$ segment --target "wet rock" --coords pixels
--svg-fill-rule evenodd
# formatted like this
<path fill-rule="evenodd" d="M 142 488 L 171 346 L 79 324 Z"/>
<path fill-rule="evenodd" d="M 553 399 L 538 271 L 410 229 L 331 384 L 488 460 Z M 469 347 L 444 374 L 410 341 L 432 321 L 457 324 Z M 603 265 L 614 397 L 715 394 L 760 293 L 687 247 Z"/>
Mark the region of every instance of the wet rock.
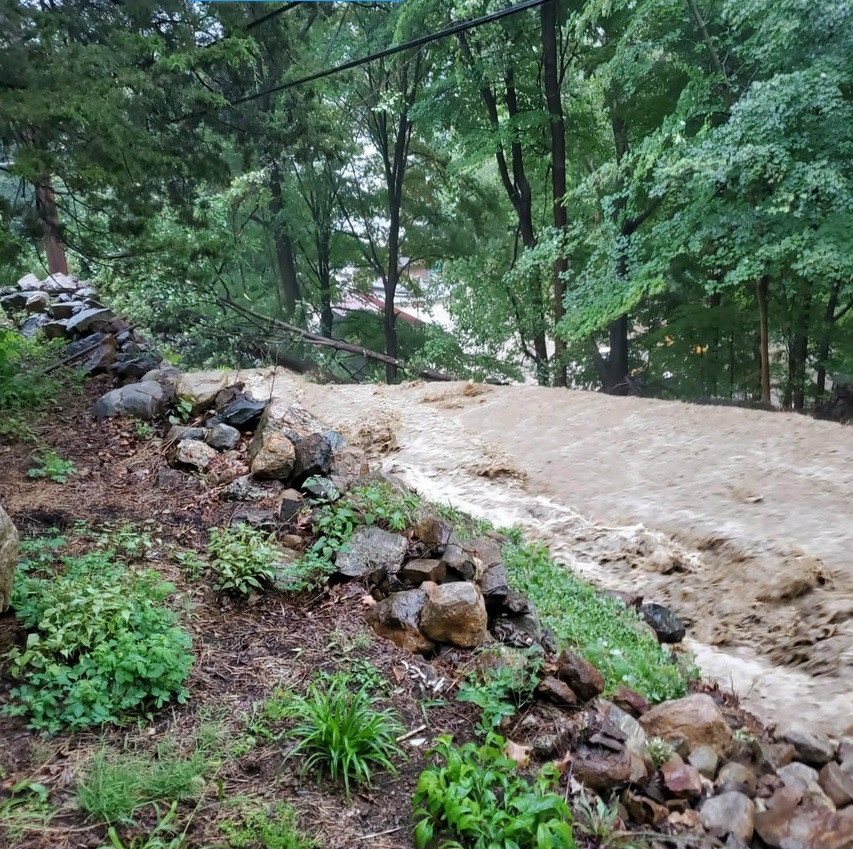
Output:
<path fill-rule="evenodd" d="M 191 415 L 195 416 L 213 406 L 218 393 L 226 387 L 229 381 L 229 375 L 225 372 L 202 372 L 198 373 L 183 373 L 178 377 L 175 389 L 177 397 L 191 406 Z"/>
<path fill-rule="evenodd" d="M 495 602 L 500 603 L 507 597 L 509 591 L 508 578 L 504 565 L 499 562 L 484 566 L 486 567 L 480 582 L 480 587 L 488 605 Z"/>
<path fill-rule="evenodd" d="M 518 648 L 527 648 L 541 642 L 544 635 L 538 615 L 531 607 L 529 612 L 512 615 L 502 615 L 492 620 L 490 627 L 492 635 L 501 643 Z"/>
<path fill-rule="evenodd" d="M 43 324 L 41 328 L 42 333 L 46 339 L 64 339 L 67 335 L 67 323 L 63 320 L 52 320 Z M 91 336 L 86 342 L 91 342 Z"/>
<path fill-rule="evenodd" d="M 6 610 L 10 602 L 18 560 L 19 539 L 17 531 L 10 518 L 1 505 L 0 508 L 0 612 Z"/>
<path fill-rule="evenodd" d="M 745 765 L 735 762 L 730 762 L 720 769 L 716 784 L 721 792 L 734 791 L 744 793 L 750 797 L 754 797 L 757 789 L 757 777 L 754 771 Z"/>
<path fill-rule="evenodd" d="M 755 810 L 753 802 L 744 794 L 736 792 L 728 792 L 707 799 L 700 808 L 700 816 L 703 827 L 712 835 L 719 838 L 723 838 L 732 835 L 747 845 L 752 840 L 754 829 Z"/>
<path fill-rule="evenodd" d="M 445 548 L 441 561 L 450 576 L 454 576 L 466 581 L 475 581 L 480 577 L 482 566 L 473 553 L 452 537 Z"/>
<path fill-rule="evenodd" d="M 190 427 L 177 425 L 169 428 L 166 434 L 166 441 L 175 443 L 184 440 L 189 440 L 204 441 L 205 437 L 205 429 L 200 427 Z"/>
<path fill-rule="evenodd" d="M 677 643 L 683 641 L 685 634 L 685 627 L 679 618 L 674 614 L 670 608 L 654 603 L 642 604 L 641 613 L 645 621 L 655 632 L 659 641 L 663 643 Z"/>
<path fill-rule="evenodd" d="M 294 442 L 295 452 L 295 458 L 293 470 L 294 483 L 298 486 L 308 478 L 314 476 L 328 476 L 331 470 L 332 450 L 331 442 L 324 433 L 312 433 L 298 439 Z"/>
<path fill-rule="evenodd" d="M 335 563 L 338 573 L 351 578 L 359 578 L 382 572 L 396 572 L 404 560 L 408 543 L 404 536 L 386 531 L 375 526 L 357 528 L 350 540 L 346 550 L 338 551 Z"/>
<path fill-rule="evenodd" d="M 419 521 L 413 530 L 413 536 L 424 543 L 434 554 L 442 554 L 446 546 L 450 541 L 453 533 L 452 526 L 444 520 L 434 517 L 428 517 Z"/>
<path fill-rule="evenodd" d="M 92 374 L 105 371 L 109 365 L 113 362 L 116 351 L 116 343 L 115 339 L 112 335 L 108 335 L 94 347 L 88 351 L 84 357 L 78 362 L 77 369 L 85 374 Z"/>
<path fill-rule="evenodd" d="M 409 562 L 400 568 L 398 574 L 400 579 L 414 585 L 419 586 L 426 581 L 430 581 L 436 583 L 441 583 L 445 581 L 446 577 L 446 569 L 439 560 L 417 559 Z"/>
<path fill-rule="evenodd" d="M 821 788 L 839 810 L 853 803 L 853 777 L 843 770 L 841 766 L 833 761 L 823 766 L 819 773 L 818 780 Z"/>
<path fill-rule="evenodd" d="M 637 823 L 656 826 L 665 821 L 670 813 L 666 806 L 631 790 L 626 790 L 622 797 L 622 801 L 631 819 Z"/>
<path fill-rule="evenodd" d="M 18 282 L 19 288 L 29 290 L 38 289 L 45 292 L 56 295 L 66 293 L 74 293 L 80 288 L 80 282 L 77 278 L 70 275 L 58 272 L 55 272 L 42 280 L 38 280 L 34 283 L 31 279 L 36 275 L 28 275 L 21 279 L 27 283 Z"/>
<path fill-rule="evenodd" d="M 47 312 L 50 302 L 50 297 L 46 292 L 36 291 L 27 296 L 24 308 L 27 313 L 43 313 Z"/>
<path fill-rule="evenodd" d="M 220 423 L 206 430 L 204 438 L 208 445 L 219 451 L 223 451 L 235 449 L 239 443 L 241 434 L 239 430 L 223 423 Z"/>
<path fill-rule="evenodd" d="M 665 702 L 651 709 L 640 718 L 640 723 L 649 737 L 660 737 L 672 743 L 682 740 L 690 750 L 703 746 L 709 746 L 720 755 L 726 753 L 732 745 L 732 733 L 722 714 L 711 697 L 706 694 L 693 694 L 684 698 Z"/>
<path fill-rule="evenodd" d="M 24 321 L 20 328 L 20 334 L 26 338 L 34 338 L 43 327 L 49 323 L 49 319 L 43 315 L 34 315 Z"/>
<path fill-rule="evenodd" d="M 575 693 L 567 684 L 552 676 L 546 676 L 539 684 L 537 690 L 538 695 L 562 707 L 574 707 L 578 705 L 578 699 Z"/>
<path fill-rule="evenodd" d="M 147 373 L 140 379 L 144 382 L 152 381 L 160 384 L 168 388 L 174 398 L 175 389 L 178 379 L 182 373 L 178 368 L 168 365 L 164 365 Z"/>
<path fill-rule="evenodd" d="M 806 763 L 820 765 L 830 762 L 834 759 L 838 748 L 837 744 L 824 734 L 801 725 L 792 725 L 782 731 L 781 737 L 793 746 L 798 759 Z"/>
<path fill-rule="evenodd" d="M 156 487 L 168 491 L 177 491 L 186 490 L 197 491 L 199 488 L 199 481 L 191 475 L 179 470 L 164 467 L 158 470 L 156 481 Z"/>
<path fill-rule="evenodd" d="M 90 308 L 77 313 L 67 320 L 66 328 L 69 335 L 79 335 L 102 330 L 115 318 L 115 314 L 111 310 L 104 308 Z"/>
<path fill-rule="evenodd" d="M 331 501 L 335 501 L 341 497 L 341 492 L 331 479 L 323 477 L 315 477 L 302 484 L 301 490 L 308 495 L 318 500 Z"/>
<path fill-rule="evenodd" d="M 148 353 L 140 356 L 126 358 L 114 363 L 111 369 L 119 380 L 139 380 L 146 374 L 151 371 L 156 369 L 160 362 L 160 356 Z"/>
<path fill-rule="evenodd" d="M 757 814 L 755 818 L 755 830 L 765 845 L 774 849 L 851 849 L 853 845 L 853 818 L 841 813 L 836 813 L 824 807 L 806 805 L 799 807 L 784 806 L 780 805 Z"/>
<path fill-rule="evenodd" d="M 329 477 L 340 491 L 345 492 L 360 481 L 359 480 L 369 474 L 370 467 L 364 450 L 355 446 L 345 446 L 341 447 L 333 447 L 332 457 L 329 466 L 330 470 Z"/>
<path fill-rule="evenodd" d="M 805 804 L 824 807 L 834 810 L 836 807 L 820 785 L 818 771 L 798 761 L 795 761 L 777 771 L 778 778 L 782 780 L 785 788 L 791 791 L 797 799 Z"/>
<path fill-rule="evenodd" d="M 151 381 L 132 384 L 115 389 L 107 393 L 98 400 L 91 410 L 92 415 L 98 420 L 119 416 L 126 416 L 148 420 L 154 419 L 165 413 L 172 399 L 171 395 L 165 387 L 158 383 Z"/>
<path fill-rule="evenodd" d="M 28 273 L 20 278 L 17 282 L 17 286 L 20 291 L 23 292 L 31 291 L 40 287 L 40 280 L 34 273 Z"/>
<path fill-rule="evenodd" d="M 627 751 L 615 752 L 610 750 L 596 751 L 587 747 L 582 747 L 576 754 L 572 767 L 572 776 L 589 789 L 601 794 L 607 794 L 618 788 L 625 786 L 630 780 L 631 772 L 631 762 Z"/>
<path fill-rule="evenodd" d="M 564 681 L 571 687 L 581 700 L 586 701 L 593 699 L 600 695 L 605 689 L 605 682 L 603 676 L 595 666 L 588 661 L 565 649 L 558 658 L 557 677 Z"/>
<path fill-rule="evenodd" d="M 703 789 L 701 776 L 696 768 L 679 760 L 671 760 L 661 766 L 661 773 L 664 784 L 669 793 L 678 798 L 694 800 L 699 798 Z"/>
<path fill-rule="evenodd" d="M 299 512 L 302 508 L 305 502 L 304 496 L 298 490 L 292 489 L 287 489 L 283 493 L 279 502 L 278 511 L 278 518 L 281 523 L 289 523 Z"/>
<path fill-rule="evenodd" d="M 439 585 L 429 582 L 422 585 L 426 593 L 426 602 L 421 615 L 421 632 L 435 642 L 447 642 L 460 647 L 471 647 L 479 645 L 486 640 L 487 615 L 483 598 L 476 585 L 469 582 L 458 582 Z"/>
<path fill-rule="evenodd" d="M 716 775 L 719 762 L 718 756 L 714 749 L 708 746 L 701 746 L 691 752 L 688 758 L 688 762 L 697 769 L 702 776 L 713 781 Z"/>
<path fill-rule="evenodd" d="M 253 502 L 258 502 L 274 498 L 283 492 L 284 486 L 278 481 L 257 481 L 250 475 L 244 475 L 235 479 L 223 489 L 220 497 L 224 500 L 235 500 Z"/>
<path fill-rule="evenodd" d="M 202 471 L 206 469 L 217 456 L 217 452 L 211 447 L 200 441 L 189 439 L 182 439 L 177 445 L 174 455 L 174 462 L 195 468 Z"/>
<path fill-rule="evenodd" d="M 243 505 L 237 508 L 230 518 L 230 525 L 234 525 L 245 524 L 257 529 L 266 530 L 272 530 L 276 527 L 275 512 L 273 508 L 262 508 Z"/>
<path fill-rule="evenodd" d="M 421 615 L 426 601 L 426 592 L 421 589 L 413 589 L 392 594 L 369 609 L 366 616 L 368 623 L 378 635 L 390 640 L 399 646 L 413 653 L 430 653 L 434 648 L 433 642 L 424 636 L 420 630 Z"/>
<path fill-rule="evenodd" d="M 615 727 L 623 738 L 624 746 L 630 757 L 632 766 L 631 781 L 636 783 L 646 777 L 647 771 L 645 763 L 646 735 L 636 719 L 613 703 L 601 700 L 598 709 L 600 714 L 606 718 L 607 722 L 606 728 Z"/>
<path fill-rule="evenodd" d="M 619 685 L 615 690 L 612 696 L 613 703 L 634 717 L 639 717 L 650 709 L 651 705 L 647 699 L 624 685 Z"/>
<path fill-rule="evenodd" d="M 267 401 L 257 401 L 240 393 L 223 407 L 216 417 L 210 421 L 211 425 L 221 422 L 236 428 L 245 430 L 250 429 L 258 422 L 267 406 Z"/>
<path fill-rule="evenodd" d="M 759 743 L 761 761 L 772 770 L 776 770 L 791 763 L 796 758 L 796 753 L 793 746 L 788 743 L 767 743 L 763 741 Z"/>
<path fill-rule="evenodd" d="M 267 479 L 288 480 L 293 470 L 295 458 L 295 451 L 293 443 L 285 435 L 272 431 L 264 431 L 259 428 L 250 444 L 248 453 L 252 474 L 261 479 Z"/>
<path fill-rule="evenodd" d="M 9 314 L 23 310 L 26 305 L 29 295 L 25 292 L 17 292 L 0 297 L 0 305 L 5 312 Z"/>
<path fill-rule="evenodd" d="M 70 318 L 77 313 L 85 309 L 85 304 L 79 301 L 61 301 L 51 305 L 47 311 L 50 318 L 55 319 L 66 319 Z"/>

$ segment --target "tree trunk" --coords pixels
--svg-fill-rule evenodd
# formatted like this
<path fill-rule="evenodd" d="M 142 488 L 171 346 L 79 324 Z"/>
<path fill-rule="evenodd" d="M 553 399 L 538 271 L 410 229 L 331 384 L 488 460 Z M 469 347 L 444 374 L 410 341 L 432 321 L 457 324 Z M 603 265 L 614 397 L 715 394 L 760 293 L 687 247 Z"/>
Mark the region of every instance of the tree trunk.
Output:
<path fill-rule="evenodd" d="M 606 392 L 617 395 L 627 395 L 629 388 L 627 382 L 629 372 L 628 315 L 624 314 L 610 323 L 609 331 L 610 352 L 608 359 L 608 385 L 604 387 Z"/>
<path fill-rule="evenodd" d="M 49 273 L 68 273 L 67 260 L 61 236 L 61 230 L 53 186 L 50 176 L 46 175 L 36 189 L 36 205 L 38 214 L 41 221 L 43 233 L 43 244 Z"/>
<path fill-rule="evenodd" d="M 771 401 L 771 392 L 769 346 L 768 298 L 769 284 L 769 279 L 764 275 L 756 282 L 756 293 L 759 315 L 760 345 L 759 349 L 760 365 L 761 399 L 763 403 L 769 405 Z"/>
<path fill-rule="evenodd" d="M 270 192 L 269 211 L 272 217 L 273 241 L 279 275 L 282 306 L 286 318 L 293 318 L 297 304 L 300 299 L 300 290 L 296 272 L 293 245 L 283 226 L 282 217 L 284 208 L 280 172 L 277 165 L 273 164 L 270 168 L 269 188 Z"/>
<path fill-rule="evenodd" d="M 549 0 L 540 7 L 541 32 L 543 53 L 545 97 L 550 118 L 552 197 L 553 219 L 555 228 L 561 236 L 567 230 L 567 213 L 564 200 L 566 193 L 566 160 L 565 127 L 559 78 L 557 33 L 559 25 L 557 0 Z M 554 324 L 555 342 L 554 365 L 554 385 L 566 387 L 567 383 L 566 342 L 560 337 L 559 326 L 565 314 L 565 274 L 568 270 L 568 261 L 561 248 L 554 267 Z"/>
<path fill-rule="evenodd" d="M 817 366 L 815 402 L 822 400 L 826 393 L 827 362 L 830 354 L 832 334 L 836 318 L 835 314 L 838 303 L 841 283 L 836 281 L 831 289 L 824 316 L 824 321 L 817 353 Z"/>

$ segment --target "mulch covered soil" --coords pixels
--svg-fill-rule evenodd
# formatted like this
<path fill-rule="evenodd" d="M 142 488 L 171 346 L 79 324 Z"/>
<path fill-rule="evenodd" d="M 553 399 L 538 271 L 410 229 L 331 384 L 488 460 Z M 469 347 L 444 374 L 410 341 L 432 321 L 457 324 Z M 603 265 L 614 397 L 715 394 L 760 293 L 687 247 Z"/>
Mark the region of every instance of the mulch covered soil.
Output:
<path fill-rule="evenodd" d="M 354 659 L 369 660 L 387 678 L 389 698 L 416 740 L 450 732 L 459 742 L 470 739 L 477 708 L 440 696 L 461 659 L 458 655 L 427 663 L 378 638 L 344 651 L 340 646 L 364 631 L 361 587 L 345 584 L 295 599 L 278 594 L 259 595 L 239 604 L 214 594 L 205 578 L 185 574 L 164 552 L 169 543 L 204 553 L 209 527 L 226 525 L 235 505 L 223 504 L 200 491 L 170 491 L 155 487 L 158 470 L 166 465 L 160 450 L 137 436 L 134 422 L 117 420 L 96 424 L 86 413 L 91 404 L 108 386 L 92 381 L 83 397 L 71 393 L 33 428 L 38 440 L 75 464 L 78 472 L 64 484 L 28 478 L 34 444 L 0 444 L 0 500 L 23 536 L 68 529 L 81 520 L 92 528 L 147 522 L 163 545 L 151 551 L 151 564 L 178 588 L 172 599 L 192 637 L 196 662 L 188 682 L 191 698 L 185 706 L 172 705 L 136 727 L 45 737 L 28 730 L 23 719 L 0 718 L 0 804 L 21 781 L 39 782 L 61 812 L 44 825 L 5 841 L 0 822 L 0 844 L 29 849 L 102 846 L 109 843 L 106 826 L 90 824 L 75 804 L 75 782 L 103 741 L 154 754 L 157 745 L 172 740 L 189 748 L 202 718 L 222 716 L 228 740 L 244 735 L 253 705 L 281 687 L 300 691 L 320 671 L 346 670 Z M 396 776 L 379 773 L 372 788 L 355 790 L 349 805 L 340 787 L 318 783 L 299 772 L 298 762 L 285 760 L 287 742 L 260 741 L 239 757 L 224 760 L 200 805 L 182 804 L 181 828 L 190 819 L 188 846 L 224 845 L 217 822 L 236 813 L 226 803 L 238 796 L 260 797 L 272 804 L 286 800 L 298 809 L 302 830 L 319 836 L 321 845 L 333 849 L 411 847 L 411 799 L 424 762 L 423 749 L 402 743 L 409 756 Z M 0 656 L 24 636 L 12 612 L 0 615 Z M 0 705 L 8 700 L 13 683 L 0 665 Z M 445 665 L 448 678 L 439 685 Z"/>

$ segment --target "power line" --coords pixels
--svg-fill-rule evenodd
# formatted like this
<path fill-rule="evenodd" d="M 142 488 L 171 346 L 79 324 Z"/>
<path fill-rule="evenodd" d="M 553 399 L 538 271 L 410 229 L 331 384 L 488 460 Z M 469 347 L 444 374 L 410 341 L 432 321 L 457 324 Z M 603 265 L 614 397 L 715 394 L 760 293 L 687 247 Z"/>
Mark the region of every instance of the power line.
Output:
<path fill-rule="evenodd" d="M 253 28 L 299 5 L 299 2 L 290 2 L 246 24 L 245 29 L 248 30 Z"/>
<path fill-rule="evenodd" d="M 448 37 L 518 13 L 555 0 L 526 0 L 520 4 L 502 9 L 484 16 L 454 24 L 436 33 L 429 34 L 367 56 L 352 60 L 312 74 L 302 78 L 277 85 L 252 94 L 241 97 L 229 102 L 228 106 L 233 107 L 272 94 L 311 82 L 380 59 Z"/>

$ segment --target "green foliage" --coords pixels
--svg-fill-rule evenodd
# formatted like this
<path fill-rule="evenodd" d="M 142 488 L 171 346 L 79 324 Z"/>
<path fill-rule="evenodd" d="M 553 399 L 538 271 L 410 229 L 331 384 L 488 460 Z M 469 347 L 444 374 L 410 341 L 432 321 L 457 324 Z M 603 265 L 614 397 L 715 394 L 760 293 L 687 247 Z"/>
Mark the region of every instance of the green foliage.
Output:
<path fill-rule="evenodd" d="M 216 528 L 211 529 L 208 551 L 211 556 L 211 568 L 216 577 L 215 590 L 223 592 L 229 592 L 243 596 L 263 587 L 275 578 L 278 570 L 277 564 L 282 558 L 281 551 L 273 544 L 273 536 L 244 525 L 224 529 Z"/>
<path fill-rule="evenodd" d="M 351 690 L 349 676 L 340 674 L 326 677 L 310 685 L 306 696 L 294 696 L 284 707 L 284 714 L 297 722 L 286 735 L 297 742 L 287 757 L 302 756 L 305 769 L 343 783 L 346 796 L 350 798 L 351 784 L 369 784 L 376 769 L 397 772 L 392 759 L 400 752 L 395 738 L 404 731 L 394 711 L 374 708 L 375 702 L 366 689 Z"/>
<path fill-rule="evenodd" d="M 133 824 L 136 812 L 152 804 L 169 804 L 199 798 L 204 791 L 207 775 L 212 768 L 217 749 L 220 743 L 221 727 L 213 726 L 208 729 L 201 729 L 189 753 L 182 753 L 174 740 L 168 740 L 156 746 L 153 751 L 135 750 L 117 751 L 104 741 L 87 764 L 82 778 L 77 785 L 77 804 L 94 821 L 111 824 Z"/>
<path fill-rule="evenodd" d="M 522 586 L 535 605 L 543 623 L 553 631 L 558 641 L 578 650 L 597 666 L 604 676 L 608 693 L 622 683 L 641 693 L 655 703 L 685 695 L 690 672 L 674 660 L 667 649 L 659 645 L 656 639 L 639 626 L 639 617 L 620 602 L 603 595 L 593 587 L 577 579 L 568 568 L 555 562 L 545 546 L 538 544 L 524 544 L 517 534 L 513 542 L 504 547 L 503 556 L 508 575 L 515 585 Z"/>
<path fill-rule="evenodd" d="M 537 681 L 537 673 L 541 667 L 542 653 L 540 647 L 532 647 L 514 656 L 504 657 L 498 656 L 492 665 L 486 665 L 482 672 L 472 671 L 461 685 L 457 693 L 457 700 L 472 703 L 481 708 L 482 715 L 477 728 L 481 734 L 487 735 L 500 726 L 504 719 L 514 716 L 517 711 L 532 700 Z"/>
<path fill-rule="evenodd" d="M 439 737 L 431 753 L 441 761 L 421 772 L 413 802 L 415 821 L 414 837 L 418 849 L 437 846 L 447 849 L 516 849 L 523 846 L 532 849 L 574 849 L 571 811 L 563 796 L 552 791 L 560 777 L 554 766 L 546 767 L 532 781 L 519 773 L 516 763 L 503 754 L 504 739 L 491 733 L 483 745 L 469 743 L 457 748 L 449 736 Z"/>
<path fill-rule="evenodd" d="M 28 477 L 38 479 L 45 479 L 59 483 L 65 483 L 71 475 L 76 474 L 76 468 L 72 461 L 63 460 L 53 449 L 45 449 L 33 455 L 33 460 L 37 465 L 28 471 Z"/>
<path fill-rule="evenodd" d="M 161 531 L 153 520 L 147 520 L 140 525 L 125 522 L 119 525 L 106 524 L 99 530 L 91 533 L 84 528 L 78 528 L 79 533 L 92 539 L 97 549 L 106 552 L 113 552 L 130 561 L 144 561 L 162 541 L 160 537 L 154 535 Z"/>
<path fill-rule="evenodd" d="M 646 740 L 645 752 L 651 760 L 655 768 L 659 768 L 673 758 L 675 754 L 675 748 L 667 741 L 658 737 L 654 737 Z"/>
<path fill-rule="evenodd" d="M 147 441 L 153 437 L 154 433 L 154 428 L 147 422 L 136 420 L 134 423 L 134 430 L 136 435 L 140 440 Z"/>
<path fill-rule="evenodd" d="M 23 779 L 13 784 L 8 790 L 8 794 L 0 803 L 0 823 L 9 839 L 16 840 L 29 831 L 38 831 L 46 828 L 59 809 L 49 801 L 50 794 L 47 787 L 40 783 L 29 779 Z"/>
<path fill-rule="evenodd" d="M 168 810 L 163 814 L 158 803 L 152 803 L 156 819 L 147 836 L 135 835 L 124 841 L 120 836 L 116 826 L 110 826 L 107 833 L 111 844 L 100 849 L 182 849 L 187 845 L 186 834 L 179 831 L 176 824 L 178 805 L 177 801 L 172 803 Z"/>
<path fill-rule="evenodd" d="M 293 807 L 285 803 L 278 803 L 272 806 L 256 803 L 242 807 L 239 819 L 224 821 L 219 825 L 230 849 L 319 849 L 320 845 L 318 840 L 303 833 L 298 826 L 298 817 Z"/>
<path fill-rule="evenodd" d="M 12 691 L 15 702 L 5 709 L 9 715 L 27 716 L 30 727 L 54 732 L 64 727 L 73 729 L 122 722 L 142 709 L 160 708 L 173 698 L 182 703 L 188 695 L 183 683 L 193 663 L 190 636 L 177 625 L 177 616 L 162 605 L 174 588 L 152 571 L 136 571 L 115 560 L 111 552 L 95 552 L 78 557 L 63 557 L 61 569 L 55 574 L 45 570 L 45 556 L 20 566 L 11 603 L 28 635 L 24 648 L 14 647 L 7 654 L 11 675 L 20 682 Z"/>

